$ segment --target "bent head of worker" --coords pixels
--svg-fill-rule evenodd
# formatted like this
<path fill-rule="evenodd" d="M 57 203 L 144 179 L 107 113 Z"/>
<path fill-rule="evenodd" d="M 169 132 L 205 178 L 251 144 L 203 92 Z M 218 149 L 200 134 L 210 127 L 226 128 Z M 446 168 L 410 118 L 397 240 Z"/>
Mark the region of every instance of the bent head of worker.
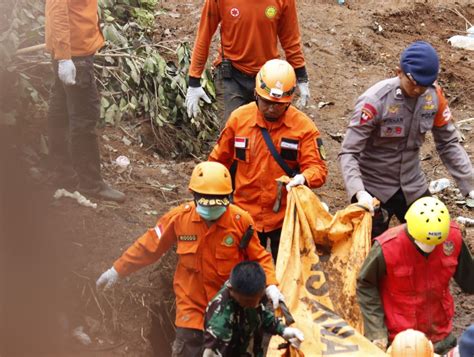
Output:
<path fill-rule="evenodd" d="M 445 204 L 438 199 L 433 197 L 422 197 L 413 203 L 406 212 L 405 219 L 407 223 L 407 229 L 409 234 L 415 241 L 422 250 L 428 253 L 434 250 L 434 247 L 444 242 L 448 236 L 450 228 L 450 217 L 449 212 Z"/>
<path fill-rule="evenodd" d="M 256 308 L 260 303 L 265 293 L 266 282 L 266 278 L 264 270 L 258 262 L 250 261 L 239 262 L 232 270 L 229 279 L 229 288 L 231 296 L 241 306 L 245 308 Z"/>
<path fill-rule="evenodd" d="M 439 71 L 439 58 L 437 52 L 429 43 L 422 41 L 418 41 L 413 43 L 402 52 L 400 60 L 400 67 L 397 68 L 397 74 L 400 79 L 400 87 L 404 95 L 409 97 L 416 98 L 422 95 L 437 79 Z"/>
<path fill-rule="evenodd" d="M 396 335 L 389 350 L 389 356 L 394 357 L 409 357 L 413 356 L 420 357 L 434 357 L 434 351 L 433 346 L 431 342 L 422 332 L 411 329 L 403 331 Z"/>
<path fill-rule="evenodd" d="M 264 116 L 267 121 L 277 121 L 289 107 L 293 98 L 296 86 L 296 76 L 293 67 L 286 61 L 278 59 L 274 59 L 266 62 L 259 71 L 256 77 L 256 86 L 255 93 L 257 105 L 259 110 Z"/>
<path fill-rule="evenodd" d="M 232 185 L 230 173 L 224 165 L 216 162 L 202 162 L 195 167 L 191 176 L 189 186 L 189 190 L 193 192 L 198 214 L 206 221 L 215 221 L 224 214 L 230 202 L 228 197 L 232 192 Z"/>

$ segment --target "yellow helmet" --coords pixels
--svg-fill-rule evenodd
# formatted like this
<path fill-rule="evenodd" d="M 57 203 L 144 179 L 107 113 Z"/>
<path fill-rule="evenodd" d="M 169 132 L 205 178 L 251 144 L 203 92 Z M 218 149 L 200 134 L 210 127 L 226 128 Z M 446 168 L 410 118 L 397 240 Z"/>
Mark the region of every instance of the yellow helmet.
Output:
<path fill-rule="evenodd" d="M 432 197 L 422 197 L 412 204 L 406 213 L 405 218 L 407 222 L 407 228 L 408 232 L 415 240 L 428 245 L 437 245 L 443 243 L 446 239 L 448 237 L 450 225 L 450 216 L 447 208 L 443 202 L 436 198 Z"/>
<path fill-rule="evenodd" d="M 291 103 L 296 87 L 296 76 L 293 67 L 286 61 L 278 59 L 274 59 L 266 62 L 259 71 L 256 77 L 256 93 L 260 96 L 272 102 L 285 103 Z"/>
<path fill-rule="evenodd" d="M 388 353 L 392 357 L 434 357 L 434 351 L 432 343 L 422 332 L 412 329 L 408 329 L 397 334 L 394 339 Z"/>
<path fill-rule="evenodd" d="M 189 189 L 194 192 L 204 195 L 229 195 L 232 191 L 231 175 L 226 167 L 220 163 L 216 162 L 202 162 L 195 167 L 192 173 L 189 185 Z"/>

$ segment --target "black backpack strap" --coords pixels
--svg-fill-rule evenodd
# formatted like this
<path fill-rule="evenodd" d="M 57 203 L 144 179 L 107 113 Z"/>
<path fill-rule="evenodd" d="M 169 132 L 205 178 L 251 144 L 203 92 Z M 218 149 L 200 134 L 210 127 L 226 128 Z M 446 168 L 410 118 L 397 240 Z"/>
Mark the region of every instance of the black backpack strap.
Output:
<path fill-rule="evenodd" d="M 243 253 L 245 260 L 248 260 L 248 255 L 246 251 L 247 248 L 252 237 L 254 233 L 254 229 L 252 225 L 249 225 L 249 226 L 242 237 L 242 238 L 239 245 L 239 250 Z"/>
<path fill-rule="evenodd" d="M 266 128 L 260 127 L 259 127 L 266 144 L 272 155 L 275 160 L 278 164 L 285 172 L 289 177 L 294 177 L 297 173 L 298 175 L 298 171 L 291 168 L 288 165 L 281 156 L 278 152 L 274 145 L 272 141 L 269 133 Z"/>

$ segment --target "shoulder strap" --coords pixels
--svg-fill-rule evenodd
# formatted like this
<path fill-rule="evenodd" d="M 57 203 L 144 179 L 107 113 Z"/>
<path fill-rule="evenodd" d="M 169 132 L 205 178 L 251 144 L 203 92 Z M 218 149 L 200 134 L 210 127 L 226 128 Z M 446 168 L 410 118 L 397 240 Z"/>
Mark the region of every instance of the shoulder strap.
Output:
<path fill-rule="evenodd" d="M 274 145 L 272 141 L 269 133 L 266 128 L 260 127 L 259 127 L 266 144 L 270 151 L 273 157 L 278 164 L 285 172 L 289 177 L 294 177 L 297 173 L 298 175 L 298 171 L 290 168 L 280 155 Z"/>

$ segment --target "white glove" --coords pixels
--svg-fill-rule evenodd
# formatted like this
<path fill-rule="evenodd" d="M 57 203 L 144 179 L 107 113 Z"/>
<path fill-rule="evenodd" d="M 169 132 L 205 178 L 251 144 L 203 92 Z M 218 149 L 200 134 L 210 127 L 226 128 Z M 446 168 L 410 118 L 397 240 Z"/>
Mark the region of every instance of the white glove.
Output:
<path fill-rule="evenodd" d="M 269 285 L 266 289 L 266 294 L 268 298 L 272 301 L 273 307 L 276 310 L 279 306 L 279 301 L 283 301 L 284 303 L 284 297 L 276 285 Z"/>
<path fill-rule="evenodd" d="M 304 175 L 300 174 L 298 174 L 294 176 L 286 186 L 286 190 L 289 192 L 290 191 L 292 187 L 302 185 L 304 185 L 306 181 Z"/>
<path fill-rule="evenodd" d="M 474 190 L 473 190 L 469 192 L 468 196 L 470 199 L 474 199 Z"/>
<path fill-rule="evenodd" d="M 58 75 L 61 81 L 66 85 L 75 85 L 76 81 L 75 82 L 76 74 L 76 68 L 73 61 L 69 59 L 70 60 L 59 60 L 58 65 Z"/>
<path fill-rule="evenodd" d="M 207 95 L 202 87 L 188 87 L 185 102 L 187 109 L 187 113 L 190 118 L 197 116 L 199 111 L 199 101 L 201 98 L 206 102 L 210 104 L 211 102 L 210 98 Z"/>
<path fill-rule="evenodd" d="M 358 204 L 367 208 L 373 217 L 374 213 L 373 198 L 367 191 L 361 190 L 356 193 L 356 197 L 358 201 Z"/>
<path fill-rule="evenodd" d="M 283 332 L 283 333 L 282 337 L 286 340 L 290 342 L 292 346 L 298 349 L 299 349 L 301 344 L 304 340 L 304 335 L 302 331 L 296 328 L 290 327 L 286 327 Z"/>
<path fill-rule="evenodd" d="M 96 282 L 96 287 L 99 291 L 103 286 L 103 290 L 106 290 L 112 287 L 117 283 L 119 279 L 119 275 L 117 271 L 116 271 L 114 267 L 112 267 L 106 271 L 100 276 Z"/>
<path fill-rule="evenodd" d="M 372 343 L 385 352 L 387 348 L 388 341 L 387 338 L 382 338 L 380 339 L 376 339 L 372 341 Z"/>
<path fill-rule="evenodd" d="M 297 87 L 299 91 L 299 98 L 296 104 L 296 106 L 300 109 L 301 109 L 307 106 L 308 101 L 310 97 L 309 84 L 309 82 L 297 82 Z"/>

